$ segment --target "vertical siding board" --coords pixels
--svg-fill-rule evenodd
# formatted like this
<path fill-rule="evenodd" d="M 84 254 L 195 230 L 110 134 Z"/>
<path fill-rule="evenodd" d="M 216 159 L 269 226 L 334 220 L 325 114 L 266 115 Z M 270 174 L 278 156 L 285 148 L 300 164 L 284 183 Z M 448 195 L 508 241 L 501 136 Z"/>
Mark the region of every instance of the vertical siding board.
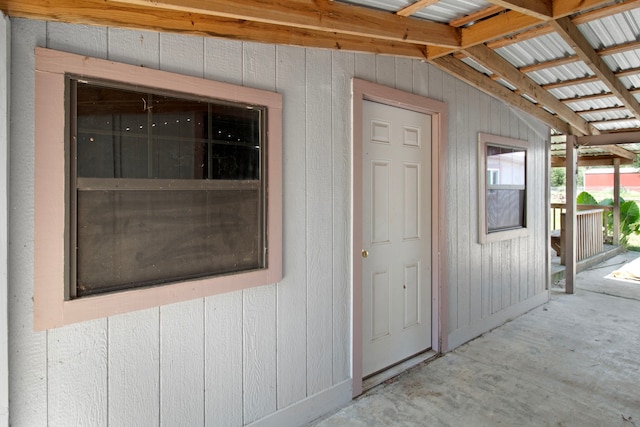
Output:
<path fill-rule="evenodd" d="M 136 31 L 113 28 L 109 28 L 108 33 L 108 59 L 114 61 L 156 69 L 160 67 L 159 48 L 159 34 L 154 32 L 144 31 Z"/>
<path fill-rule="evenodd" d="M 204 421 L 204 347 L 203 300 L 199 299 L 181 303 L 160 307 L 160 422 L 163 426 L 186 425 L 202 425 Z"/>
<path fill-rule="evenodd" d="M 242 402 L 243 396 L 242 358 L 243 354 L 242 318 L 242 291 L 213 296 L 205 299 L 204 327 L 205 331 L 204 370 L 204 406 L 204 425 L 211 426 L 241 426 L 243 422 Z"/>
<path fill-rule="evenodd" d="M 50 330 L 48 340 L 48 384 L 48 425 L 53 426 L 108 426 L 107 401 L 107 319 L 99 319 L 57 329 Z"/>
<path fill-rule="evenodd" d="M 276 310 L 275 285 L 267 285 L 243 291 L 243 360 L 244 420 L 244 424 L 248 424 L 276 411 L 277 406 L 276 373 Z"/>
<path fill-rule="evenodd" d="M 443 75 L 442 81 L 444 100 L 448 105 L 449 111 L 449 128 L 448 133 L 449 143 L 447 155 L 448 172 L 449 178 L 446 183 L 446 211 L 448 216 L 447 227 L 448 265 L 447 277 L 448 289 L 448 324 L 449 332 L 458 329 L 458 309 L 459 305 L 458 296 L 458 277 L 457 264 L 460 260 L 458 252 L 459 248 L 457 239 L 458 221 L 457 187 L 459 174 L 457 158 L 460 143 L 458 125 L 461 120 L 459 107 L 456 95 L 456 80 L 448 75 Z"/>
<path fill-rule="evenodd" d="M 9 159 L 9 196 L 12 212 L 19 212 L 19 215 L 8 215 L 8 238 L 11 243 L 8 254 L 8 325 L 10 420 L 11 424 L 17 426 L 42 426 L 47 424 L 47 332 L 33 332 L 33 263 L 34 183 L 34 136 L 35 64 L 34 45 L 44 46 L 46 38 L 46 22 L 18 19 L 11 19 L 11 30 L 10 122 Z"/>
<path fill-rule="evenodd" d="M 376 80 L 376 56 L 371 54 L 355 53 L 355 77 L 373 82 L 377 81 Z"/>
<path fill-rule="evenodd" d="M 408 92 L 412 92 L 413 88 L 413 60 L 406 58 L 395 58 L 396 67 L 395 85 L 397 89 L 403 90 Z"/>
<path fill-rule="evenodd" d="M 108 371 L 109 375 L 108 380 L 108 426 L 153 425 L 159 425 L 160 417 L 159 385 L 160 381 L 159 351 L 159 308 L 115 316 L 109 319 L 108 340 Z"/>
<path fill-rule="evenodd" d="M 10 113 L 11 59 L 11 19 L 0 11 L 0 65 L 0 105 L 0 152 L 2 152 L 2 159 L 0 165 L 0 186 L 3 190 L 0 196 L 0 240 L 0 298 L 0 408 L 0 424 L 6 427 L 9 423 L 9 392 L 8 388 L 9 366 L 9 357 L 8 336 L 9 332 L 8 317 L 8 261 L 7 257 L 9 246 L 8 234 L 9 216 L 9 199 L 8 195 L 9 183 L 9 169 L 10 165 L 8 161 L 10 137 L 9 133 Z"/>
<path fill-rule="evenodd" d="M 277 407 L 277 392 L 276 388 L 277 372 L 277 364 L 276 357 L 277 345 L 276 284 L 249 289 L 243 291 L 243 355 L 244 423 L 248 424 L 275 411 Z M 266 90 L 274 91 L 276 87 L 276 46 L 254 43 L 243 43 L 243 85 Z"/>
<path fill-rule="evenodd" d="M 278 345 L 277 366 L 277 390 L 278 408 L 283 408 L 306 397 L 307 387 L 306 347 L 307 339 L 306 327 L 307 323 L 306 254 L 306 185 L 305 150 L 306 116 L 305 109 L 299 107 L 305 104 L 306 73 L 305 68 L 305 49 L 279 46 L 277 50 L 277 91 L 283 95 L 283 109 L 286 113 L 283 131 L 284 198 L 283 218 L 284 228 L 284 277 L 277 287 L 277 341 Z"/>
<path fill-rule="evenodd" d="M 502 299 L 502 288 L 501 271 L 502 257 L 501 242 L 493 242 L 490 249 L 491 253 L 490 257 L 491 263 L 491 315 L 497 312 L 501 309 Z M 494 98 L 491 98 L 490 110 L 491 112 L 490 118 L 491 128 L 490 133 L 497 135 L 501 135 L 501 115 L 502 103 Z"/>
<path fill-rule="evenodd" d="M 493 282 L 492 263 L 492 244 L 483 244 L 481 251 L 481 261 L 482 267 L 481 282 L 481 300 L 482 298 L 481 314 L 482 318 L 486 318 L 492 314 L 492 286 Z M 480 126 L 479 131 L 484 132 L 492 132 L 491 125 L 491 114 L 492 98 L 481 94 L 479 108 Z M 478 153 L 478 138 L 477 134 L 475 138 L 476 148 L 476 153 Z M 484 162 L 484 158 L 480 158 L 478 164 Z M 484 197 L 484 195 L 478 195 L 478 197 Z M 476 206 L 478 206 L 478 200 L 476 200 Z M 481 153 L 476 155 L 481 157 Z M 475 176 L 478 177 L 478 171 Z M 478 217 L 475 222 L 478 223 Z M 475 226 L 479 228 L 479 224 Z"/>
<path fill-rule="evenodd" d="M 533 270 L 532 260 L 531 259 L 533 255 L 529 249 L 529 242 L 536 237 L 532 234 L 529 235 L 520 239 L 521 260 L 526 262 L 520 267 L 519 278 L 518 298 L 516 302 L 527 300 L 528 293 L 527 289 L 529 272 Z M 533 142 L 532 146 L 538 143 L 537 139 L 530 139 L 530 127 L 527 123 L 521 122 L 520 125 L 519 139 Z M 527 156 L 534 156 L 534 151 L 530 149 L 527 154 Z M 526 182 L 527 188 L 534 183 Z M 527 223 L 528 229 L 531 225 Z M 532 173 L 530 176 L 534 176 Z"/>
<path fill-rule="evenodd" d="M 204 63 L 204 74 L 205 78 L 232 84 L 242 85 L 243 77 L 243 67 L 242 42 L 233 40 L 204 38 L 204 50 L 205 54 Z"/>
<path fill-rule="evenodd" d="M 166 306 L 160 308 L 160 385 L 161 425 L 198 425 L 204 422 L 204 301 L 200 299 Z M 160 68 L 164 70 L 203 78 L 204 70 L 204 42 L 202 38 L 162 33 L 159 37 Z"/>
<path fill-rule="evenodd" d="M 471 159 L 475 145 L 469 138 L 469 127 L 470 115 L 474 113 L 469 109 L 469 92 L 470 86 L 460 81 L 456 81 L 456 88 L 455 92 L 457 111 L 457 121 L 455 126 L 457 130 L 456 174 L 457 186 L 456 190 L 457 220 L 455 226 L 457 237 L 457 284 L 458 290 L 457 294 L 458 302 L 458 328 L 468 326 L 470 322 L 470 247 L 472 243 L 470 237 L 470 196 L 471 192 L 470 181 L 470 171 L 472 164 Z"/>
<path fill-rule="evenodd" d="M 203 77 L 204 73 L 204 40 L 200 38 L 164 33 L 160 33 L 159 37 L 160 61 L 160 66 L 162 70 L 198 77 Z"/>
<path fill-rule="evenodd" d="M 470 154 L 468 183 L 469 193 L 468 203 L 469 209 L 469 225 L 468 244 L 470 247 L 469 257 L 470 307 L 470 312 L 469 319 L 471 324 L 481 319 L 483 302 L 482 297 L 482 281 L 483 275 L 482 256 L 483 248 L 478 242 L 478 165 L 478 148 L 477 150 L 478 130 L 482 127 L 481 117 L 484 113 L 481 111 L 480 92 L 474 88 L 469 88 L 468 93 L 469 122 L 467 135 L 469 155 Z"/>
<path fill-rule="evenodd" d="M 429 91 L 429 67 L 426 63 L 416 60 L 412 60 L 413 74 L 412 72 L 413 80 L 413 92 L 423 96 L 428 97 Z"/>
<path fill-rule="evenodd" d="M 428 87 L 428 96 L 432 98 L 437 100 L 447 102 L 444 98 L 443 91 L 444 93 L 443 83 L 444 75 L 443 71 L 438 68 L 431 65 L 427 64 L 429 70 L 428 74 L 429 78 Z M 454 113 L 453 109 L 449 105 L 448 109 L 449 113 L 449 120 L 453 120 L 452 116 Z M 452 141 L 451 136 L 448 136 L 448 149 L 451 150 L 452 145 Z M 451 126 L 448 126 L 449 134 L 451 133 L 450 130 Z"/>
<path fill-rule="evenodd" d="M 47 23 L 47 47 L 81 55 L 86 55 L 101 58 L 107 58 L 107 29 L 103 27 L 99 27 L 82 25 L 75 25 L 53 22 Z M 82 43 L 77 42 L 82 39 Z"/>
<path fill-rule="evenodd" d="M 386 56 L 376 55 L 375 60 L 376 82 L 380 84 L 388 86 L 394 88 L 396 83 L 396 67 L 395 58 L 391 56 Z"/>
<path fill-rule="evenodd" d="M 331 122 L 332 95 L 331 90 L 331 52 L 319 50 L 307 50 L 307 137 L 307 150 L 306 154 L 307 174 L 307 273 L 308 298 L 307 353 L 307 388 L 308 395 L 313 395 L 333 384 L 332 347 L 333 309 L 332 242 L 333 228 L 332 196 Z"/>
<path fill-rule="evenodd" d="M 333 358 L 333 385 L 350 377 L 351 353 L 351 283 L 350 279 L 351 253 L 350 205 L 351 187 L 350 167 L 351 163 L 351 77 L 354 73 L 355 67 L 354 54 L 334 51 L 332 55 L 332 126 L 333 134 L 332 139 L 333 163 L 332 167 L 333 185 L 333 289 Z"/>
<path fill-rule="evenodd" d="M 159 386 L 160 382 L 159 349 L 159 309 L 152 309 L 109 318 L 108 340 L 109 344 L 108 363 L 109 425 L 114 426 L 138 425 L 149 424 L 158 425 L 160 416 Z M 150 32 L 121 30 L 112 28 L 108 30 L 108 59 L 151 68 L 159 68 L 159 34 Z"/>

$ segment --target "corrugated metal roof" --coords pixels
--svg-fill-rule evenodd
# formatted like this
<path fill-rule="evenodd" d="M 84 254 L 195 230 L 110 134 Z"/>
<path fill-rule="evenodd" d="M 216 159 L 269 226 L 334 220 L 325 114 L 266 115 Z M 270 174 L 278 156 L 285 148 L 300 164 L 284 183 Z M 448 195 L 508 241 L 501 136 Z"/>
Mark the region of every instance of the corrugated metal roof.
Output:
<path fill-rule="evenodd" d="M 441 0 L 441 1 L 418 12 L 414 16 L 434 21 L 447 23 L 455 19 L 458 19 L 484 9 L 492 5 L 493 4 L 480 0 Z"/>
<path fill-rule="evenodd" d="M 495 52 L 507 59 L 510 63 L 518 68 L 541 63 L 566 57 L 574 54 L 573 50 L 556 34 L 547 34 L 541 36 L 496 49 Z"/>
<path fill-rule="evenodd" d="M 492 4 L 482 0 L 441 0 L 437 3 L 427 7 L 413 14 L 412 17 L 415 17 L 437 22 L 446 23 L 492 6 Z M 408 0 L 350 0 L 339 2 L 346 3 L 395 12 L 409 5 L 414 3 L 414 1 Z"/>
<path fill-rule="evenodd" d="M 572 63 L 527 73 L 527 75 L 537 83 L 541 85 L 576 79 L 593 75 L 593 72 L 581 61 Z"/>

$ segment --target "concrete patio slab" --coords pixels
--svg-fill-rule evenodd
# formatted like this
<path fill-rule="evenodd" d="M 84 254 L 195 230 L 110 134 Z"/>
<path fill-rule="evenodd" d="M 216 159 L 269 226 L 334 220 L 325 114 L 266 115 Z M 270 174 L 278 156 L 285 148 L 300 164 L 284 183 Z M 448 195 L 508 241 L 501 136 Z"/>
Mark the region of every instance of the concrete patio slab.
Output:
<path fill-rule="evenodd" d="M 640 426 L 640 298 L 612 296 L 615 285 L 607 284 L 607 292 L 597 289 L 605 276 L 625 262 L 626 259 L 609 260 L 603 265 L 578 274 L 576 294 L 568 295 L 553 291 L 549 302 L 434 361 L 417 367 L 373 389 L 338 412 L 313 424 L 318 427 L 343 426 L 621 426 L 629 427 Z M 636 288 L 640 296 L 640 284 L 635 284 Z M 639 255 L 631 252 L 628 258 Z"/>

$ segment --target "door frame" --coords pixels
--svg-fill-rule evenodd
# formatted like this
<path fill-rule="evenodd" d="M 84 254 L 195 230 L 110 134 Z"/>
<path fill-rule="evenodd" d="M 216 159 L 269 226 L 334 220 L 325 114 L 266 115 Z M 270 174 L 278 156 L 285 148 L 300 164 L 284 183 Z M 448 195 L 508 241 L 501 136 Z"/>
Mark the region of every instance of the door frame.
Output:
<path fill-rule="evenodd" d="M 363 321 L 362 258 L 361 254 L 362 246 L 363 184 L 362 179 L 363 163 L 363 104 L 365 100 L 432 115 L 431 190 L 432 221 L 431 228 L 432 244 L 431 275 L 432 297 L 432 349 L 439 354 L 447 351 L 446 316 L 447 311 L 446 256 L 446 209 L 444 184 L 446 177 L 446 150 L 447 106 L 442 102 L 360 79 L 352 78 L 352 91 L 353 116 L 352 125 L 352 287 L 352 382 L 352 396 L 357 396 L 362 393 L 363 351 L 362 339 Z"/>

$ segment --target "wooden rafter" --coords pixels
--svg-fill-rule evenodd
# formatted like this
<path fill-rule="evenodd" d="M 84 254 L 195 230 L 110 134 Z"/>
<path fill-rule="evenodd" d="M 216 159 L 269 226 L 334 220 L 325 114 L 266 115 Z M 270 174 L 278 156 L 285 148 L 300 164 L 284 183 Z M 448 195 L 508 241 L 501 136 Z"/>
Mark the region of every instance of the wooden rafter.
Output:
<path fill-rule="evenodd" d="M 545 21 L 533 17 L 514 10 L 509 11 L 489 18 L 467 28 L 461 29 L 461 48 L 465 48 L 499 39 L 531 29 L 545 23 Z M 553 1 L 553 15 L 554 19 L 565 17 L 592 9 L 610 3 L 610 0 L 562 0 L 564 1 Z M 430 59 L 444 56 L 451 53 L 455 50 L 441 47 L 428 47 L 428 55 Z"/>
<path fill-rule="evenodd" d="M 577 25 L 591 22 L 604 17 L 628 11 L 640 7 L 638 0 L 624 0 L 624 1 L 607 6 L 582 13 L 572 17 L 572 22 Z M 553 29 L 549 26 L 545 25 L 521 32 L 513 36 L 492 41 L 487 43 L 487 46 L 492 49 L 495 49 L 548 34 L 553 33 Z"/>
<path fill-rule="evenodd" d="M 640 142 L 640 131 L 630 132 L 609 134 L 605 134 L 594 136 L 588 136 L 578 137 L 577 142 L 579 146 L 595 146 L 630 143 L 636 143 Z"/>
<path fill-rule="evenodd" d="M 597 76 L 588 76 L 584 77 L 575 79 L 560 81 L 552 83 L 541 85 L 542 88 L 546 90 L 555 89 L 559 88 L 566 87 L 595 82 L 599 80 Z"/>
<path fill-rule="evenodd" d="M 479 45 L 466 49 L 465 52 L 479 63 L 484 66 L 491 69 L 495 73 L 511 83 L 521 91 L 553 111 L 561 118 L 570 124 L 583 135 L 598 133 L 594 128 L 590 127 L 586 121 L 548 92 L 542 88 L 530 78 L 521 72 L 507 61 L 496 53 L 483 45 Z"/>
<path fill-rule="evenodd" d="M 414 3 L 396 12 L 397 15 L 404 16 L 409 16 L 419 11 L 420 10 L 425 8 L 438 2 L 440 0 L 419 0 Z"/>
<path fill-rule="evenodd" d="M 598 147 L 605 151 L 607 151 L 616 156 L 626 159 L 634 161 L 636 160 L 637 156 L 636 154 L 617 145 L 613 144 L 609 145 L 605 145 Z"/>
<path fill-rule="evenodd" d="M 617 156 L 609 155 L 598 155 L 594 156 L 580 156 L 578 159 L 578 166 L 602 166 L 613 165 L 614 159 L 619 159 L 621 164 L 631 164 L 635 161 L 624 158 L 621 158 Z M 564 157 L 552 156 L 551 163 L 551 167 L 566 167 L 566 160 Z"/>
<path fill-rule="evenodd" d="M 609 67 L 604 62 L 575 25 L 569 18 L 565 17 L 554 21 L 550 24 L 563 39 L 589 67 L 603 82 L 610 90 L 630 111 L 634 115 L 640 119 L 640 105 L 634 97 L 615 76 Z"/>
<path fill-rule="evenodd" d="M 472 23 L 478 20 L 480 20 L 496 14 L 501 12 L 505 10 L 505 8 L 499 6 L 493 5 L 479 11 L 470 14 L 460 18 L 455 19 L 449 22 L 450 26 L 458 28 Z"/>
<path fill-rule="evenodd" d="M 0 9 L 15 17 L 94 25 L 100 25 L 126 28 L 164 31 L 185 34 L 308 47 L 315 47 L 401 56 L 426 59 L 426 48 L 422 45 L 332 33 L 223 18 L 198 14 L 156 9 L 150 9 L 138 6 L 114 7 L 106 9 L 102 0 L 83 0 L 80 9 L 77 0 L 57 0 L 54 16 L 49 7 L 40 0 L 0 0 Z"/>
<path fill-rule="evenodd" d="M 496 97 L 514 106 L 536 118 L 562 133 L 567 134 L 571 132 L 571 126 L 554 115 L 536 106 L 522 97 L 514 93 L 502 85 L 493 81 L 486 76 L 478 72 L 463 62 L 456 59 L 451 56 L 439 58 L 429 61 L 434 65 L 464 81 L 474 87 L 494 97 Z"/>
<path fill-rule="evenodd" d="M 595 109 L 583 110 L 575 111 L 576 113 L 581 115 L 586 114 L 599 114 L 607 112 L 618 111 L 628 111 L 626 107 L 624 106 L 611 106 L 613 107 L 608 107 Z"/>
<path fill-rule="evenodd" d="M 551 19 L 553 13 L 551 0 L 487 0 L 492 4 L 506 8 L 511 10 L 515 10 L 519 12 L 536 18 L 545 21 Z"/>
<path fill-rule="evenodd" d="M 264 1 L 256 0 L 220 0 L 204 2 L 200 0 L 104 0 L 107 6 L 116 7 L 123 5 L 133 5 L 214 16 L 230 19 L 245 20 L 289 27 L 300 28 L 396 41 L 454 47 L 459 46 L 460 40 L 458 30 L 445 24 L 404 17 L 364 7 L 345 4 L 327 0 L 302 1 L 292 0 L 282 0 L 265 5 Z"/>

